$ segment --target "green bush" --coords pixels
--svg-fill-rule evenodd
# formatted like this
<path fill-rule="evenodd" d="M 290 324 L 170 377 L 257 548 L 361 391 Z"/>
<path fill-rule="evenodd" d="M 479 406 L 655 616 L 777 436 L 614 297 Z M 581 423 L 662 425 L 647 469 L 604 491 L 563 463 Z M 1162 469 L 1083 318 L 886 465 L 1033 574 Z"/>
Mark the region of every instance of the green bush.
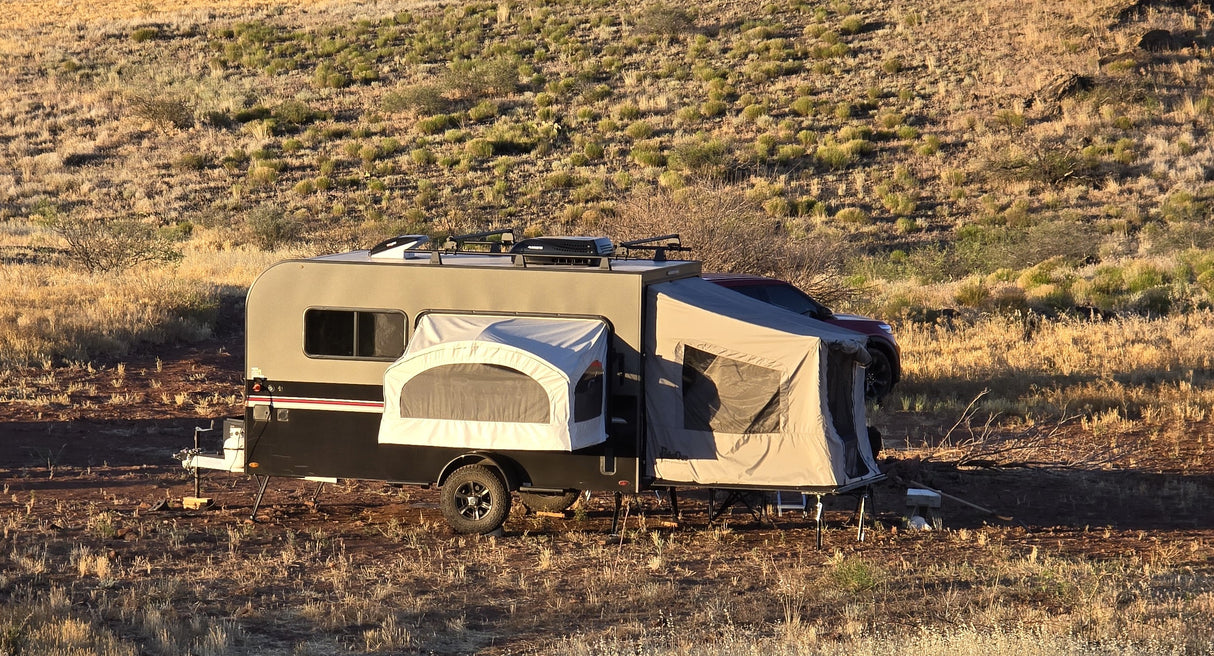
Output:
<path fill-rule="evenodd" d="M 416 124 L 417 130 L 423 134 L 428 135 L 435 135 L 454 127 L 456 123 L 452 116 L 444 114 L 441 114 L 420 119 Z"/>
<path fill-rule="evenodd" d="M 728 158 L 730 148 L 727 143 L 716 137 L 700 136 L 675 144 L 669 157 L 669 165 L 673 170 L 690 171 L 698 174 L 715 176 L 723 174 Z"/>
<path fill-rule="evenodd" d="M 635 18 L 635 30 L 642 34 L 669 37 L 676 37 L 692 31 L 695 26 L 695 16 L 690 10 L 661 3 L 645 7 Z"/>
<path fill-rule="evenodd" d="M 646 139 L 652 135 L 654 130 L 652 126 L 647 122 L 643 121 L 636 121 L 629 125 L 624 132 L 631 138 L 637 140 Z"/>
<path fill-rule="evenodd" d="M 431 115 L 443 112 L 449 108 L 450 104 L 439 87 L 431 84 L 419 84 L 405 87 L 386 94 L 381 104 L 384 110 L 390 112 L 410 111 L 422 115 Z"/>
<path fill-rule="evenodd" d="M 252 241 L 262 249 L 269 250 L 297 239 L 302 231 L 302 225 L 296 220 L 287 216 L 281 208 L 271 205 L 262 205 L 250 211 L 245 219 L 252 236 Z"/>
<path fill-rule="evenodd" d="M 158 38 L 159 32 L 157 28 L 153 27 L 144 27 L 133 30 L 130 36 L 131 40 L 137 43 L 141 43 Z"/>

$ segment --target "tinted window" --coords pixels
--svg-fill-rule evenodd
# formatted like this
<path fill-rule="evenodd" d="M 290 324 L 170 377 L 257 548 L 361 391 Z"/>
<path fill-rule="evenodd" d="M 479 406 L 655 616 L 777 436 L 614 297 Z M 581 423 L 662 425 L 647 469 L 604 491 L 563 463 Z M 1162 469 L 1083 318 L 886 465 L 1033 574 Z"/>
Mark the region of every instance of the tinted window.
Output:
<path fill-rule="evenodd" d="M 603 366 L 596 360 L 584 373 L 576 385 L 573 399 L 574 411 L 574 422 L 580 422 L 589 420 L 600 416 L 602 412 L 604 396 L 604 384 L 605 378 Z"/>
<path fill-rule="evenodd" d="M 768 299 L 763 299 L 773 304 L 800 314 L 817 318 L 825 318 L 828 313 L 827 309 L 799 290 L 789 285 L 772 285 L 767 288 Z"/>
<path fill-rule="evenodd" d="M 403 313 L 343 310 L 310 309 L 305 312 L 304 323 L 304 350 L 307 355 L 325 357 L 348 357 L 391 360 L 399 357 L 404 352 L 405 338 L 405 318 Z"/>

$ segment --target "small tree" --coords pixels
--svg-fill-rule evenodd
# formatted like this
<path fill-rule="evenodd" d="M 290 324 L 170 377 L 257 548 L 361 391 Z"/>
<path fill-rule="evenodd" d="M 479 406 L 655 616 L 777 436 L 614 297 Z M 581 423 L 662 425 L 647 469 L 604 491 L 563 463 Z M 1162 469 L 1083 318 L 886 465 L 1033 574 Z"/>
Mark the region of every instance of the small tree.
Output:
<path fill-rule="evenodd" d="M 127 268 L 143 263 L 163 264 L 179 261 L 183 254 L 174 248 L 172 240 L 161 235 L 156 226 L 135 218 L 120 218 L 100 216 L 82 217 L 66 215 L 51 205 L 44 205 L 37 210 L 39 223 L 64 239 L 68 246 L 68 255 L 73 262 L 91 272 L 101 272 Z"/>
<path fill-rule="evenodd" d="M 633 193 L 618 209 L 618 220 L 613 223 L 613 238 L 618 241 L 672 233 L 681 234 L 683 244 L 692 248 L 692 256 L 703 262 L 705 272 L 732 272 L 772 276 L 791 282 L 823 303 L 830 304 L 849 298 L 853 292 L 844 279 L 845 251 L 837 245 L 811 235 L 792 235 L 781 221 L 770 216 L 759 203 L 746 197 L 743 190 L 733 186 L 700 184 L 673 191 L 646 188 Z"/>

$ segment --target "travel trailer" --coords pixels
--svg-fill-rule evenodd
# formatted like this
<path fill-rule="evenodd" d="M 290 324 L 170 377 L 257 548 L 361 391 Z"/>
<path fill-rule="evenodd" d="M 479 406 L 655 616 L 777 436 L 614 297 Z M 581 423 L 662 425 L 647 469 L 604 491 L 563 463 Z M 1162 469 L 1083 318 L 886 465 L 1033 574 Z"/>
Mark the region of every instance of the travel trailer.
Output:
<path fill-rule="evenodd" d="M 615 245 L 603 237 L 530 238 L 515 243 L 509 230 L 454 238 L 440 247 L 417 235 L 389 240 L 371 249 L 281 262 L 264 271 L 249 288 L 246 309 L 245 416 L 225 421 L 223 453 L 209 456 L 196 448 L 179 454 L 186 468 L 237 471 L 260 477 L 260 498 L 270 477 L 374 480 L 439 487 L 443 514 L 457 533 L 486 533 L 499 529 L 508 516 L 513 491 L 532 509 L 564 510 L 584 491 L 638 492 L 651 489 L 779 490 L 821 495 L 864 489 L 882 477 L 869 448 L 864 405 L 865 336 L 766 304 L 702 279 L 697 261 L 671 259 L 684 251 L 675 235 Z"/>

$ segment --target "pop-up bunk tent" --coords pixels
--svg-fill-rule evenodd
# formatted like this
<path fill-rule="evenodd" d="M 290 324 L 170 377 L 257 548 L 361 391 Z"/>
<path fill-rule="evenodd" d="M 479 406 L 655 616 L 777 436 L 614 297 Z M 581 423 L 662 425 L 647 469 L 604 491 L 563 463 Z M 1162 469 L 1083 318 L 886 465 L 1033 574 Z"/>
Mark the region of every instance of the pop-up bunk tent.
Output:
<path fill-rule="evenodd" d="M 648 287 L 645 384 L 648 462 L 653 476 L 663 482 L 770 489 L 787 488 L 843 489 L 861 486 L 881 476 L 869 449 L 864 409 L 863 367 L 869 360 L 862 335 L 762 303 L 699 278 L 688 278 Z"/>
<path fill-rule="evenodd" d="M 476 315 L 424 314 L 404 354 L 386 370 L 384 384 L 385 407 L 378 436 L 379 443 L 481 449 L 572 451 L 606 440 L 604 413 L 604 371 L 609 335 L 605 323 L 596 319 L 510 318 Z"/>

